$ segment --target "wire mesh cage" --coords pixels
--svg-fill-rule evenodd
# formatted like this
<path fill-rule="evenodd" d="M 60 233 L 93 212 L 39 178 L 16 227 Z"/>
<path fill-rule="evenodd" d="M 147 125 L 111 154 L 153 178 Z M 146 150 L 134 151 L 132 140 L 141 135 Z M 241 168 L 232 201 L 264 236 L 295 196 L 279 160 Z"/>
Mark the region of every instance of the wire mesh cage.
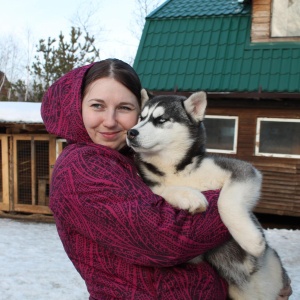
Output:
<path fill-rule="evenodd" d="M 43 205 L 48 205 L 49 193 L 49 140 L 35 140 L 33 137 L 29 140 L 16 140 L 15 155 L 16 159 L 15 166 L 15 177 L 17 186 L 16 191 L 16 204 Z"/>
<path fill-rule="evenodd" d="M 49 200 L 50 180 L 53 168 L 57 157 L 64 148 L 66 141 L 58 139 L 54 136 L 46 134 L 25 133 L 25 134 L 15 133 L 17 134 L 0 134 L 0 210 L 2 211 L 31 213 L 52 214 L 49 205 Z"/>

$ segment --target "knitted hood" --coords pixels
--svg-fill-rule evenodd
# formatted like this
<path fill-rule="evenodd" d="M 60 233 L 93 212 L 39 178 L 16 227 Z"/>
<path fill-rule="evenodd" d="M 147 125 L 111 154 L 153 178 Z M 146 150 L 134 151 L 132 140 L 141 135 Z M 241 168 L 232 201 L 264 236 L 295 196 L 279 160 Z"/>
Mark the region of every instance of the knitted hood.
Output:
<path fill-rule="evenodd" d="M 81 90 L 83 78 L 86 72 L 91 68 L 93 64 L 91 64 L 73 70 L 64 75 L 53 84 L 44 95 L 41 107 L 41 114 L 46 130 L 50 133 L 66 139 L 70 142 L 76 143 L 81 142 L 92 142 L 84 126 L 82 117 L 81 106 L 82 99 L 81 98 Z"/>

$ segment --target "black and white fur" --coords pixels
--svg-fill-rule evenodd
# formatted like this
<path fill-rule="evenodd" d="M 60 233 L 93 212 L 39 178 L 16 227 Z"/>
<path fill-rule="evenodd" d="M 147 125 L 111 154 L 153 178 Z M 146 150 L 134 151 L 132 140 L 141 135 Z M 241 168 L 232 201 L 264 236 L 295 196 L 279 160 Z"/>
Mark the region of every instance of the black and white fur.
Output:
<path fill-rule="evenodd" d="M 211 263 L 229 283 L 229 294 L 231 299 L 240 300 L 275 300 L 281 289 L 288 284 L 288 277 L 275 250 L 268 246 L 261 226 L 252 212 L 253 207 L 257 204 L 260 194 L 262 175 L 252 165 L 244 161 L 217 156 L 210 156 L 205 149 L 206 134 L 203 123 L 207 101 L 205 92 L 198 92 L 191 95 L 188 99 L 182 96 L 156 96 L 148 100 L 148 94 L 143 89 L 142 93 L 144 105 L 141 114 L 140 122 L 128 131 L 127 142 L 136 152 L 137 164 L 141 176 L 154 192 L 165 198 L 169 203 L 178 208 L 187 210 L 192 213 L 205 211 L 208 204 L 201 191 L 217 189 L 221 189 L 218 203 L 218 207 L 222 220 L 229 230 L 233 239 L 218 248 L 212 250 L 204 255 L 204 259 Z M 200 260 L 196 258 L 194 263 Z"/>

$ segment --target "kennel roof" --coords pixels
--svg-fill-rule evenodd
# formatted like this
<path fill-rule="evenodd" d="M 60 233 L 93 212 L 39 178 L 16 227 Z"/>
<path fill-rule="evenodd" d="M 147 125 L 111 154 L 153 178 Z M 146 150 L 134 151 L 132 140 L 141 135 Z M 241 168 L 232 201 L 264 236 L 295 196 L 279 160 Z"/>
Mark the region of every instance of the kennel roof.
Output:
<path fill-rule="evenodd" d="M 201 89 L 211 92 L 254 92 L 258 91 L 272 93 L 300 93 L 300 42 L 251 43 L 250 39 L 251 31 L 251 1 L 227 0 L 169 0 L 148 15 L 134 64 L 135 69 L 139 75 L 145 88 L 154 91 L 195 91 Z"/>

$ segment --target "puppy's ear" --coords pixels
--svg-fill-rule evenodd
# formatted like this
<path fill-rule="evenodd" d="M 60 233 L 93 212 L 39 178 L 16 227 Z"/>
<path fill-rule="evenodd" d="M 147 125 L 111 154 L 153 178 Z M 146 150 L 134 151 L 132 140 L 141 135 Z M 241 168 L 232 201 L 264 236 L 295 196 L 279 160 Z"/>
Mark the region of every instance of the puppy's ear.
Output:
<path fill-rule="evenodd" d="M 141 91 L 141 107 L 143 107 L 145 105 L 146 101 L 150 99 L 152 95 L 145 89 L 143 88 Z"/>
<path fill-rule="evenodd" d="M 184 106 L 187 112 L 191 117 L 197 121 L 203 121 L 205 115 L 205 111 L 207 104 L 207 96 L 206 92 L 202 91 L 194 93 L 189 97 L 189 98 L 184 101 Z"/>

